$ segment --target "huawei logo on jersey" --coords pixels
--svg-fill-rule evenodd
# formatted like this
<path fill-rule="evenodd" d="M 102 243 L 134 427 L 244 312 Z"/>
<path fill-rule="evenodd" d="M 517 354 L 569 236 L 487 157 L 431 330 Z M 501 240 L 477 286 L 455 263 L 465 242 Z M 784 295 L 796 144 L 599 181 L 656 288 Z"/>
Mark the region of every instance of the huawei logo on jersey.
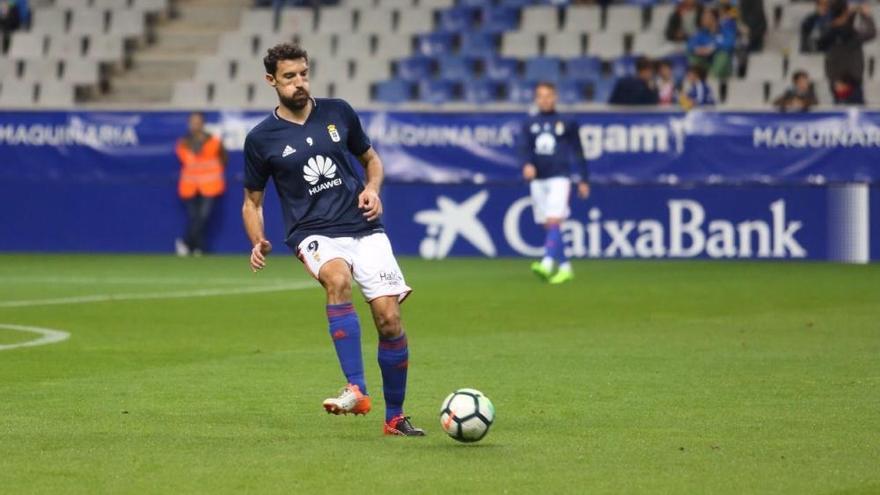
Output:
<path fill-rule="evenodd" d="M 330 158 L 320 155 L 316 155 L 308 160 L 307 164 L 303 168 L 304 178 L 307 182 L 315 187 L 309 188 L 309 194 L 312 195 L 322 191 L 342 184 L 342 178 L 336 178 L 337 167 Z M 334 180 L 317 185 L 322 178 Z"/>

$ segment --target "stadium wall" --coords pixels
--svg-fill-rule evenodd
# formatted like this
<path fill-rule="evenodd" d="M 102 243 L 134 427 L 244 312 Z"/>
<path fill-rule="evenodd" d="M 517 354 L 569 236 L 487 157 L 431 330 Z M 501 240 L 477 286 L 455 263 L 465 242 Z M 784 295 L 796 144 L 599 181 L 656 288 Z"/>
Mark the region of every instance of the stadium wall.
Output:
<path fill-rule="evenodd" d="M 801 115 L 729 113 L 576 113 L 586 154 L 591 163 L 594 192 L 589 201 L 572 200 L 572 218 L 564 227 L 567 246 L 574 257 L 610 258 L 800 259 L 857 262 L 880 259 L 880 228 L 870 228 L 880 216 L 880 113 L 854 111 Z M 0 192 L 7 206 L 0 211 L 0 251 L 171 252 L 174 238 L 182 233 L 185 214 L 176 194 L 177 162 L 173 152 L 174 141 L 185 129 L 186 113 L 178 112 L 0 112 Z M 540 252 L 541 232 L 533 223 L 525 185 L 518 180 L 517 136 L 521 114 L 504 113 L 363 112 L 364 124 L 388 168 L 385 221 L 398 253 L 435 258 L 450 256 L 533 256 Z M 207 114 L 210 129 L 222 136 L 230 152 L 229 189 L 211 222 L 211 251 L 240 253 L 248 248 L 240 224 L 242 157 L 240 150 L 246 132 L 265 115 L 222 112 Z M 283 232 L 273 191 L 268 191 L 266 232 L 279 245 Z"/>

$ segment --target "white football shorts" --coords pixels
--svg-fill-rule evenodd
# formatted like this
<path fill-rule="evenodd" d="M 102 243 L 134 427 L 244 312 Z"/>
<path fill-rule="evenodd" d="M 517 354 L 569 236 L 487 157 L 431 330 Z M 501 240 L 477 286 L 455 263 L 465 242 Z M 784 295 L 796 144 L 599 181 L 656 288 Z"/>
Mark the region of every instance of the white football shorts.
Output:
<path fill-rule="evenodd" d="M 533 211 L 534 219 L 537 224 L 544 224 L 548 218 L 566 219 L 570 216 L 569 204 L 569 200 L 571 188 L 571 183 L 569 179 L 565 177 L 553 177 L 544 179 L 535 179 L 530 182 L 530 189 L 533 206 Z"/>
<path fill-rule="evenodd" d="M 308 236 L 298 246 L 297 255 L 313 277 L 317 280 L 321 267 L 326 263 L 335 259 L 342 259 L 349 265 L 354 280 L 360 287 L 362 294 L 368 302 L 383 296 L 397 296 L 400 303 L 413 291 L 406 283 L 393 253 L 389 239 L 385 233 L 374 233 L 359 237 L 341 237 L 333 238 L 317 235 Z"/>

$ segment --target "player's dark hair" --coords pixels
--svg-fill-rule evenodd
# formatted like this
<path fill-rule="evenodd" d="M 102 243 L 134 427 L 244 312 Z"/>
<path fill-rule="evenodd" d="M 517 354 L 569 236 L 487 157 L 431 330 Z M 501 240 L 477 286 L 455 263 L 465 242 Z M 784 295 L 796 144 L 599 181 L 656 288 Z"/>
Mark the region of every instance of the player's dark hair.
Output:
<path fill-rule="evenodd" d="M 535 90 L 542 87 L 549 89 L 555 92 L 556 90 L 556 86 L 553 82 L 547 81 L 539 81 L 535 86 Z"/>
<path fill-rule="evenodd" d="M 688 72 L 694 73 L 700 81 L 704 81 L 708 74 L 707 70 L 703 65 L 695 64 L 688 67 Z"/>
<path fill-rule="evenodd" d="M 297 44 L 289 43 L 281 43 L 269 49 L 263 61 L 266 72 L 274 76 L 277 69 L 278 61 L 288 60 L 305 59 L 307 63 L 309 59 L 306 50 L 301 47 Z"/>
<path fill-rule="evenodd" d="M 190 119 L 192 117 L 197 117 L 201 119 L 203 121 L 205 120 L 205 116 L 204 112 L 198 111 L 194 111 L 189 114 Z"/>
<path fill-rule="evenodd" d="M 647 70 L 654 70 L 654 64 L 649 58 L 643 57 L 639 57 L 635 63 L 636 71 L 641 72 Z"/>
<path fill-rule="evenodd" d="M 798 80 L 802 78 L 808 78 L 808 75 L 806 71 L 801 70 L 797 70 L 793 75 L 792 78 L 792 82 L 796 84 Z"/>

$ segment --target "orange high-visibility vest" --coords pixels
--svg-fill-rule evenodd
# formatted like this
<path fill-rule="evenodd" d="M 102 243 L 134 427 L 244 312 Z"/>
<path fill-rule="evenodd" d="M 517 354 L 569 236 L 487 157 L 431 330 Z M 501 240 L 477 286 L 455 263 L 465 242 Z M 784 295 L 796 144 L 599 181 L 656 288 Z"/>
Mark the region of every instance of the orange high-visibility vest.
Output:
<path fill-rule="evenodd" d="M 194 153 L 186 144 L 184 139 L 179 140 L 176 147 L 176 153 L 181 163 L 181 172 L 178 190 L 181 199 L 190 199 L 198 193 L 207 197 L 213 197 L 221 195 L 225 190 L 225 183 L 221 158 L 222 154 L 222 143 L 217 137 L 210 136 L 203 145 L 199 153 Z"/>

